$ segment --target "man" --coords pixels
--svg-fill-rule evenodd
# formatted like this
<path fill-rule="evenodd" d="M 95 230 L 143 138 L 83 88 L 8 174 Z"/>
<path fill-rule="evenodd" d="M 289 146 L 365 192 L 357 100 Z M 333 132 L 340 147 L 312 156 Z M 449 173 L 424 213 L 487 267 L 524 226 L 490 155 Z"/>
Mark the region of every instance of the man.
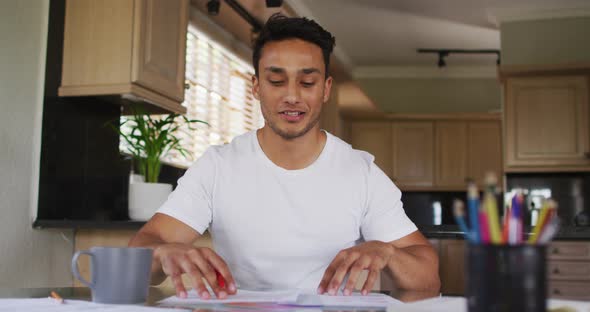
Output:
<path fill-rule="evenodd" d="M 382 270 L 389 272 L 399 288 L 410 289 L 439 289 L 438 259 L 434 250 L 407 217 L 400 202 L 401 192 L 373 162 L 374 157 L 365 152 L 354 150 L 346 143 L 319 128 L 318 122 L 322 106 L 329 99 L 332 81 L 328 73 L 329 59 L 335 41 L 331 34 L 311 20 L 274 15 L 266 24 L 254 46 L 253 63 L 256 73 L 253 79 L 253 95 L 260 101 L 265 123 L 264 127 L 237 137 L 230 144 L 212 147 L 186 172 L 167 201 L 130 242 L 130 246 L 146 246 L 155 249 L 151 282 L 158 283 L 169 275 L 180 297 L 186 297 L 186 289 L 181 279 L 182 274 L 188 274 L 193 287 L 203 299 L 211 298 L 204 281 L 210 286 L 216 297 L 223 298 L 236 293 L 236 288 L 253 289 L 317 288 L 317 293 L 334 295 L 342 286 L 345 296 L 351 293 L 361 271 L 368 270 L 368 277 L 362 289 L 364 295 L 370 290 Z M 192 244 L 206 229 L 210 231 L 215 249 L 195 248 Z M 227 283 L 223 288 L 217 283 L 216 273 L 220 273 Z"/>

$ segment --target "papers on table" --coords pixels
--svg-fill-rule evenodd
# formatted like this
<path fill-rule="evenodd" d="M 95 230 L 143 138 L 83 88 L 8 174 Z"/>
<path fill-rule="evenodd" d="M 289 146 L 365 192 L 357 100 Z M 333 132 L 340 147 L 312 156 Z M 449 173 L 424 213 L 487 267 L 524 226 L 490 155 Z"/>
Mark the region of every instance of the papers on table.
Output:
<path fill-rule="evenodd" d="M 191 290 L 185 299 L 174 296 L 164 299 L 158 303 L 163 306 L 186 307 L 196 305 L 228 304 L 251 303 L 271 303 L 281 305 L 297 306 L 338 307 L 364 307 L 385 308 L 391 305 L 400 304 L 400 301 L 383 294 L 372 293 L 366 296 L 362 296 L 359 292 L 349 296 L 337 295 L 339 296 L 318 295 L 310 291 L 295 290 L 287 291 L 274 291 L 270 292 L 264 291 L 258 291 L 238 290 L 237 294 L 222 300 L 216 299 L 210 299 L 206 300 L 200 299 L 195 291 Z"/>
<path fill-rule="evenodd" d="M 180 298 L 176 296 L 172 296 L 160 301 L 159 304 L 164 304 L 169 306 L 173 305 L 198 304 L 215 304 L 224 303 L 247 302 L 253 303 L 258 302 L 289 303 L 293 302 L 297 300 L 298 293 L 293 291 L 258 291 L 238 290 L 237 294 L 229 296 L 227 299 L 210 299 L 206 300 L 200 299 L 195 290 L 190 290 L 187 294 L 187 298 Z"/>
<path fill-rule="evenodd" d="M 406 304 L 401 307 L 389 307 L 386 312 L 438 312 L 436 311 L 445 312 L 449 311 L 458 312 L 467 312 L 467 303 L 465 297 L 439 297 Z M 549 312 L 573 311 L 586 312 L 590 311 L 590 302 L 586 301 L 563 300 L 549 299 L 547 301 L 547 307 Z"/>
<path fill-rule="evenodd" d="M 0 312 L 18 312 L 22 311 L 31 312 L 68 312 L 72 311 L 115 312 L 177 312 L 180 310 L 172 309 L 166 309 L 136 305 L 114 305 L 93 303 L 88 301 L 74 300 L 68 300 L 67 298 L 63 304 L 58 303 L 55 299 L 47 298 L 36 298 L 32 299 L 29 298 L 25 299 L 0 299 Z"/>

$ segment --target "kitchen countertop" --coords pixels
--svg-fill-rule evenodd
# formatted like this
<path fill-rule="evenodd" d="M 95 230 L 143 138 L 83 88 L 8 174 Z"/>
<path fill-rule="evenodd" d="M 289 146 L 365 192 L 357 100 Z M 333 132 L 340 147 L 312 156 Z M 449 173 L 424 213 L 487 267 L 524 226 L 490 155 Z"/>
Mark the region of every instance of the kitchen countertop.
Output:
<path fill-rule="evenodd" d="M 121 229 L 139 229 L 147 222 L 143 221 L 121 220 L 72 220 L 68 219 L 62 220 L 38 220 L 33 221 L 33 228 L 40 229 L 56 228 L 67 229 L 114 229 L 112 230 Z"/>
<path fill-rule="evenodd" d="M 99 221 L 87 220 L 34 220 L 33 227 L 37 229 L 58 228 L 81 229 L 138 229 L 146 223 L 143 221 L 121 220 L 103 220 Z M 464 233 L 455 225 L 418 225 L 419 230 L 428 238 L 433 239 L 464 239 Z M 555 238 L 555 240 L 590 240 L 590 227 L 585 227 L 563 226 Z"/>
<path fill-rule="evenodd" d="M 464 239 L 464 235 L 462 231 L 459 230 L 458 226 L 452 225 L 432 225 L 426 226 L 418 225 L 419 230 L 428 238 L 435 239 Z M 554 240 L 579 240 L 586 241 L 590 240 L 590 227 L 585 227 L 565 226 L 560 229 Z"/>

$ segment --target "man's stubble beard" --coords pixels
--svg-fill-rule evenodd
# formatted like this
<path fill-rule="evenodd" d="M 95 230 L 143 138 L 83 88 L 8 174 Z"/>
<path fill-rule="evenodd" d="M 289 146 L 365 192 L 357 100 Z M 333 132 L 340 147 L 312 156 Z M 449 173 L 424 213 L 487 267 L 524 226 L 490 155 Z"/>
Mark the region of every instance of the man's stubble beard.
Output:
<path fill-rule="evenodd" d="M 300 137 L 304 135 L 312 129 L 319 121 L 320 117 L 320 112 L 316 116 L 312 116 L 313 119 L 309 121 L 309 122 L 301 131 L 295 132 L 284 131 L 277 126 L 268 115 L 265 109 L 261 107 L 262 114 L 265 120 L 265 124 L 269 126 L 273 132 L 281 137 L 286 140 L 292 140 Z"/>

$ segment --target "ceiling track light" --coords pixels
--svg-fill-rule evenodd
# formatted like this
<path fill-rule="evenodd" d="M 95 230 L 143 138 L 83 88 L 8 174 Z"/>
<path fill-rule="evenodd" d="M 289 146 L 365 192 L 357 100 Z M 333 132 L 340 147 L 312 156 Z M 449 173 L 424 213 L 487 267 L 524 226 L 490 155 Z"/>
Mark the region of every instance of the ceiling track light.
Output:
<path fill-rule="evenodd" d="M 283 0 L 266 0 L 266 7 L 268 8 L 272 8 L 281 7 L 283 2 Z"/>
<path fill-rule="evenodd" d="M 501 54 L 500 50 L 494 49 L 481 49 L 477 50 L 457 49 L 417 49 L 417 53 L 434 53 L 438 54 L 438 62 L 437 64 L 439 68 L 446 66 L 445 57 L 449 56 L 451 53 L 458 54 L 495 54 L 497 58 L 496 59 L 496 65 L 500 65 L 501 58 Z"/>
<path fill-rule="evenodd" d="M 220 4 L 220 0 L 209 0 L 207 4 L 207 9 L 209 14 L 212 15 L 216 16 L 219 14 Z"/>
<path fill-rule="evenodd" d="M 262 23 L 255 18 L 236 0 L 225 0 L 226 4 L 231 8 L 247 22 L 252 26 L 252 31 L 257 34 L 262 28 Z M 207 10 L 210 15 L 218 15 L 220 7 L 220 0 L 209 0 L 207 3 Z M 283 0 L 266 0 L 266 8 L 277 8 L 282 6 Z"/>

